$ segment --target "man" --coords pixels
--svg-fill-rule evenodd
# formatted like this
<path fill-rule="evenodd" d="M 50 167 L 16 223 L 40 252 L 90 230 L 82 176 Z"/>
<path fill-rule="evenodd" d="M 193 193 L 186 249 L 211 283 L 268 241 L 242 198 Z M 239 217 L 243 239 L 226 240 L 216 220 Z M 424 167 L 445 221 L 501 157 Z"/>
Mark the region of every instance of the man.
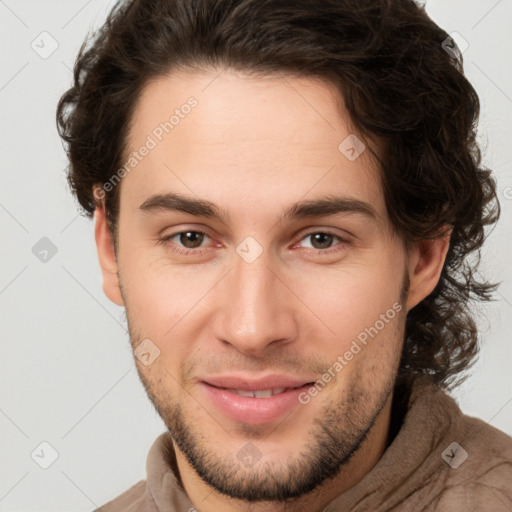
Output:
<path fill-rule="evenodd" d="M 482 167 L 474 136 L 480 102 L 463 74 L 460 55 L 447 35 L 411 0 L 288 0 L 138 0 L 118 3 L 90 47 L 81 48 L 75 69 L 75 83 L 58 104 L 59 131 L 69 146 L 70 184 L 84 209 L 95 216 L 95 234 L 106 296 L 125 308 L 138 373 L 149 397 L 168 428 L 153 444 L 147 459 L 147 478 L 98 510 L 121 511 L 404 511 L 512 510 L 512 439 L 479 419 L 464 416 L 447 392 L 462 380 L 456 377 L 471 365 L 478 351 L 478 337 L 467 299 L 487 300 L 495 286 L 478 282 L 468 256 L 480 250 L 485 227 L 497 221 L 499 211 L 492 176 Z"/>

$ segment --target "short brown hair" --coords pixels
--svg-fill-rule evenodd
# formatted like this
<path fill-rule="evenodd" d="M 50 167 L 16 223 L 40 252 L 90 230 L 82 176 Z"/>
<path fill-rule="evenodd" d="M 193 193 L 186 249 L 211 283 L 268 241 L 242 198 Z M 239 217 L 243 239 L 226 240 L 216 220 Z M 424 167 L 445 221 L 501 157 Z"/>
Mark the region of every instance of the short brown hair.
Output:
<path fill-rule="evenodd" d="M 259 75 L 282 73 L 319 78 L 334 84 L 344 100 L 353 124 L 366 140 L 379 142 L 380 175 L 387 209 L 392 224 L 405 242 L 437 237 L 444 224 L 453 228 L 448 254 L 436 289 L 407 314 L 405 339 L 399 377 L 428 373 L 437 384 L 446 388 L 455 387 L 466 378 L 454 378 L 473 364 L 478 351 L 478 329 L 469 308 L 471 300 L 489 301 L 497 285 L 477 280 L 480 249 L 485 239 L 484 227 L 496 223 L 500 212 L 495 183 L 490 171 L 481 166 L 481 153 L 475 139 L 479 114 L 479 97 L 464 75 L 462 56 L 457 50 L 446 51 L 449 35 L 431 20 L 424 10 L 411 0 L 119 0 L 94 38 L 85 38 L 74 67 L 74 85 L 61 97 L 57 111 L 58 132 L 66 143 L 69 160 L 69 183 L 81 206 L 90 216 L 95 208 L 93 183 L 106 183 L 123 163 L 130 120 L 140 94 L 148 80 L 183 69 L 229 68 Z M 119 187 L 115 187 L 104 198 L 111 229 L 115 232 L 119 202 Z M 471 263 L 467 256 L 477 256 Z"/>

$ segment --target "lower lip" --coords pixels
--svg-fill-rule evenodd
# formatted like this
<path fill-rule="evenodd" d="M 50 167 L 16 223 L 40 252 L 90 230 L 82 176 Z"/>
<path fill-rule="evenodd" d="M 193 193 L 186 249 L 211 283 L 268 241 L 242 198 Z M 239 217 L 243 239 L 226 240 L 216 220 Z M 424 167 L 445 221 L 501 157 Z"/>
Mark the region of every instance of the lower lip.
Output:
<path fill-rule="evenodd" d="M 268 424 L 278 420 L 295 407 L 300 406 L 299 397 L 300 393 L 306 391 L 312 384 L 307 384 L 301 387 L 284 391 L 283 393 L 266 398 L 246 397 L 240 396 L 225 389 L 215 387 L 201 381 L 200 385 L 210 400 L 220 409 L 223 414 L 235 421 L 248 424 L 259 425 Z"/>

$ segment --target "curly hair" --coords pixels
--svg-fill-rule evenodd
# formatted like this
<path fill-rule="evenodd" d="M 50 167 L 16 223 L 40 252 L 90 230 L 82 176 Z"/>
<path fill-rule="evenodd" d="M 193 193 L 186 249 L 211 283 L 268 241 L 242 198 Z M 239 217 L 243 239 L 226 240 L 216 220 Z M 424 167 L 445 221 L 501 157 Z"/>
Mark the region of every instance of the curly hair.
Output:
<path fill-rule="evenodd" d="M 227 68 L 260 75 L 279 73 L 318 78 L 334 85 L 342 97 L 354 125 L 365 140 L 378 144 L 379 173 L 389 220 L 406 245 L 422 239 L 435 239 L 444 225 L 452 229 L 449 248 L 439 281 L 434 291 L 407 314 L 403 351 L 397 378 L 409 379 L 427 373 L 438 386 L 450 389 L 461 384 L 467 376 L 458 375 L 474 364 L 479 348 L 479 333 L 470 308 L 472 301 L 490 301 L 497 286 L 477 278 L 481 247 L 486 237 L 484 228 L 497 222 L 500 212 L 495 180 L 481 164 L 481 151 L 475 139 L 480 107 L 478 95 L 464 75 L 462 54 L 447 33 L 431 20 L 425 10 L 410 0 L 359 0 L 356 5 L 350 0 L 119 0 L 100 29 L 83 41 L 74 66 L 73 86 L 61 96 L 57 109 L 57 125 L 69 158 L 68 181 L 81 206 L 90 217 L 95 210 L 94 183 L 106 183 L 123 163 L 131 117 L 143 87 L 151 80 L 176 71 Z M 114 187 L 104 198 L 110 228 L 115 235 L 119 204 L 119 187 Z"/>

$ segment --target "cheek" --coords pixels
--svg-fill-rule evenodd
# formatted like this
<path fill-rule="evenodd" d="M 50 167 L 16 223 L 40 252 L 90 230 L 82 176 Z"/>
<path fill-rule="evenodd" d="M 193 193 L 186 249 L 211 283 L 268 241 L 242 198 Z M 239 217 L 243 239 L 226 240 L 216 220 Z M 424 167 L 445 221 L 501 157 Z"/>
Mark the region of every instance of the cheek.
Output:
<path fill-rule="evenodd" d="M 351 340 L 366 329 L 372 326 L 391 308 L 392 317 L 395 317 L 393 306 L 399 299 L 401 282 L 398 276 L 400 272 L 391 272 L 381 267 L 363 266 L 353 266 L 337 271 L 330 270 L 306 275 L 296 283 L 297 294 L 315 315 L 319 317 L 333 332 L 329 332 L 337 342 Z"/>
<path fill-rule="evenodd" d="M 130 324 L 130 333 L 133 342 L 149 339 L 159 348 L 159 355 L 149 367 L 138 364 L 140 372 L 146 374 L 148 382 L 159 382 L 158 386 L 168 386 L 172 389 L 176 382 L 182 380 L 182 363 L 191 357 L 191 341 L 198 337 L 197 331 L 202 324 L 194 319 L 194 305 L 198 304 L 205 291 L 198 285 L 197 276 L 195 281 L 181 272 L 170 272 L 169 267 L 165 273 L 162 268 L 153 268 L 149 265 L 130 268 L 129 278 L 123 287 L 129 299 L 125 300 L 127 314 Z"/>
<path fill-rule="evenodd" d="M 196 271 L 194 275 L 191 270 L 185 271 L 181 268 L 173 268 L 168 264 L 160 262 L 148 262 L 134 254 L 129 259 L 125 259 L 121 272 L 121 279 L 126 305 L 134 330 L 147 337 L 152 337 L 156 340 L 163 340 L 167 337 L 172 336 L 172 330 L 186 315 L 204 294 L 206 284 L 200 286 L 202 280 Z"/>

